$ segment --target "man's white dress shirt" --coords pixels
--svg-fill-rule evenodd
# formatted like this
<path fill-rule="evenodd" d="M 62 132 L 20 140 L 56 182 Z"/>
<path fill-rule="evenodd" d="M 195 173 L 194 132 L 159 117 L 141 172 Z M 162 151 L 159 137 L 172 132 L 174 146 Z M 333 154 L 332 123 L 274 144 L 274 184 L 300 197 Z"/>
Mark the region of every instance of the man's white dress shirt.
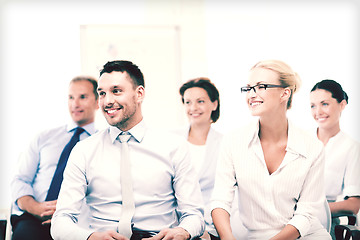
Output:
<path fill-rule="evenodd" d="M 156 233 L 165 228 L 179 225 L 189 232 L 192 237 L 200 236 L 204 231 L 203 208 L 200 186 L 196 180 L 196 174 L 188 157 L 188 147 L 183 138 L 169 133 L 147 129 L 143 121 L 128 131 L 131 135 L 129 142 L 129 152 L 131 164 L 135 205 L 135 211 L 132 221 L 134 230 L 141 230 Z M 120 169 L 121 147 L 117 137 L 121 132 L 117 127 L 111 127 L 99 132 L 86 140 L 79 143 L 75 146 L 70 156 L 64 173 L 64 177 L 57 204 L 57 209 L 52 220 L 51 233 L 54 238 L 67 240 L 76 239 L 87 239 L 92 232 L 110 230 L 116 231 L 122 208 L 122 202 L 120 178 Z M 82 201 L 84 197 L 90 209 L 90 225 L 88 229 L 81 228 L 76 224 Z"/>
<path fill-rule="evenodd" d="M 235 187 L 239 192 L 239 200 L 241 207 L 240 216 L 245 226 L 249 231 L 248 239 L 267 239 L 277 234 L 288 224 L 296 227 L 302 236 L 319 234 L 320 239 L 330 239 L 330 237 L 315 216 L 318 209 L 322 209 L 325 200 L 324 185 L 324 156 L 323 147 L 320 141 L 296 127 L 289 121 L 288 128 L 288 140 L 285 156 L 281 164 L 275 172 L 269 174 L 265 161 L 259 137 L 259 122 L 257 121 L 248 126 L 233 132 L 225 137 L 222 145 L 212 199 L 212 209 L 221 208 L 229 212 L 234 195 Z"/>

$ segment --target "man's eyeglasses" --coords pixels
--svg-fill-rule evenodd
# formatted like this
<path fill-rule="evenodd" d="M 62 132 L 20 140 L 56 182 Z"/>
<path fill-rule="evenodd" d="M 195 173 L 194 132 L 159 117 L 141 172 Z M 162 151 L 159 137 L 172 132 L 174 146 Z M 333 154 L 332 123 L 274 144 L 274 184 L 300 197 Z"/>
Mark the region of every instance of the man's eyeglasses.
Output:
<path fill-rule="evenodd" d="M 241 91 L 242 93 L 246 93 L 251 91 L 253 89 L 255 93 L 257 92 L 261 92 L 266 90 L 268 88 L 286 88 L 286 86 L 279 85 L 267 84 L 256 84 L 258 85 L 250 86 L 241 87 Z"/>

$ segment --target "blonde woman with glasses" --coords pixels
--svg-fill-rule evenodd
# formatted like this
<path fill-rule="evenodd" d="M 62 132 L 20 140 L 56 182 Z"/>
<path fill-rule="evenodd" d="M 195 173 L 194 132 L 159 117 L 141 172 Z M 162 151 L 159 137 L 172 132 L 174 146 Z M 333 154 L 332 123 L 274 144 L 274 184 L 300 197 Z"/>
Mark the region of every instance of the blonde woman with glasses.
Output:
<path fill-rule="evenodd" d="M 243 206 L 239 216 L 248 230 L 248 239 L 309 239 L 332 239 L 317 218 L 317 210 L 322 208 L 325 201 L 323 167 L 324 169 L 324 156 L 322 144 L 314 137 L 294 125 L 287 117 L 287 110 L 291 108 L 293 94 L 300 88 L 300 77 L 284 62 L 277 60 L 260 61 L 250 69 L 248 84 L 240 89 L 245 95 L 247 104 L 251 114 L 258 117 L 255 122 L 231 133 L 224 138 L 220 153 L 212 199 L 212 218 L 221 240 L 235 240 L 229 222 L 229 212 L 236 187 L 239 193 L 239 204 Z"/>

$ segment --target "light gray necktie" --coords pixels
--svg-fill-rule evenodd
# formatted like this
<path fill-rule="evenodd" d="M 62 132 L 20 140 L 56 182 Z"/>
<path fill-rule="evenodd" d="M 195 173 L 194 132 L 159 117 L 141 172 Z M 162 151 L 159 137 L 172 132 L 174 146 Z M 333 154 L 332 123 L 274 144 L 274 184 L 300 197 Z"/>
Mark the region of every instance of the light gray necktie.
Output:
<path fill-rule="evenodd" d="M 131 223 L 135 210 L 135 206 L 133 194 L 132 178 L 131 173 L 131 167 L 129 155 L 128 141 L 131 136 L 129 133 L 124 132 L 119 135 L 119 137 L 121 144 L 121 149 L 120 180 L 122 192 L 122 208 L 121 217 L 118 226 L 118 232 L 123 235 L 130 239 L 132 232 Z"/>

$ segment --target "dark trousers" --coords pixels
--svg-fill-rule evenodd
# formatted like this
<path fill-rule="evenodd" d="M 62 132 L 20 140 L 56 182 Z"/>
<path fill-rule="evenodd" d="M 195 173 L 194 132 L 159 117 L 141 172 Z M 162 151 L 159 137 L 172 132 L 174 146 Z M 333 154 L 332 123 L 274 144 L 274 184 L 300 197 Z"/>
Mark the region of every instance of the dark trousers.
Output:
<path fill-rule="evenodd" d="M 212 240 L 220 240 L 220 238 L 212 235 L 213 234 L 209 234 L 211 239 Z"/>
<path fill-rule="evenodd" d="M 148 238 L 154 236 L 148 232 L 144 231 L 142 231 L 134 230 L 132 235 L 130 239 L 131 240 L 142 240 L 144 238 Z M 193 239 L 196 240 L 201 239 L 199 238 L 195 238 L 197 239 Z"/>
<path fill-rule="evenodd" d="M 6 228 L 7 224 L 10 224 L 8 223 L 7 222 L 7 221 L 3 219 L 1 219 L 0 222 L 0 240 L 4 240 L 5 238 Z"/>
<path fill-rule="evenodd" d="M 14 215 L 11 216 L 12 232 L 13 230 L 12 240 L 53 240 L 50 234 L 50 224 L 42 225 L 40 220 L 30 214 L 26 212 L 20 216 Z M 154 236 L 150 233 L 145 231 L 141 231 L 135 230 L 131 236 L 130 240 L 140 240 L 144 238 L 148 238 Z"/>
<path fill-rule="evenodd" d="M 130 239 L 131 240 L 141 240 L 143 238 L 148 238 L 154 236 L 148 232 L 144 231 L 134 230 L 132 235 Z"/>
<path fill-rule="evenodd" d="M 12 235 L 12 240 L 36 240 L 34 239 L 41 240 L 53 240 L 50 234 L 50 224 L 42 225 L 40 220 L 28 213 L 26 212 L 20 216 L 14 215 L 12 215 L 10 221 L 11 221 L 13 234 Z"/>

